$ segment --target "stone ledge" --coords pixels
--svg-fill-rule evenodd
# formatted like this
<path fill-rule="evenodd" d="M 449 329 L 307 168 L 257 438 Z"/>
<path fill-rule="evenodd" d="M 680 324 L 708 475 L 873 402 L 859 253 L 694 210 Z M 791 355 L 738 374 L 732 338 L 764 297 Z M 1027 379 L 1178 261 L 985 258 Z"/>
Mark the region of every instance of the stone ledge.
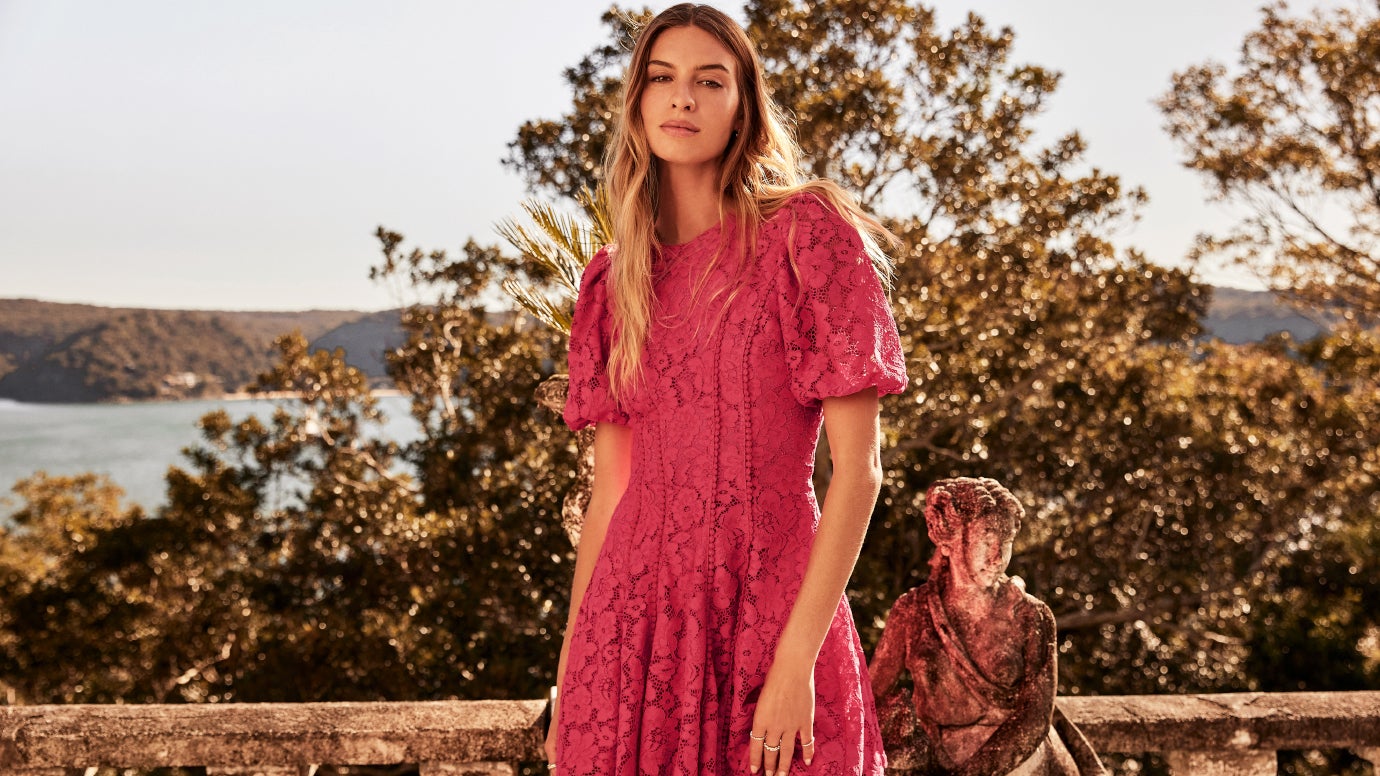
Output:
<path fill-rule="evenodd" d="M 203 766 L 221 774 L 239 768 L 309 775 L 312 764 L 364 765 L 421 764 L 424 775 L 512 773 L 510 763 L 543 759 L 547 701 L 479 701 L 267 704 L 0 706 L 0 772 L 42 776 L 95 765 L 122 767 Z M 1220 773 L 1273 773 L 1273 751 L 1311 748 L 1352 749 L 1368 759 L 1380 752 L 1380 692 L 1341 692 L 1069 697 L 1059 699 L 1060 706 L 1100 753 L 1164 753 L 1183 762 L 1178 772 L 1197 773 L 1195 762 L 1252 759 L 1250 763 Z M 907 753 L 896 752 L 898 766 Z"/>
<path fill-rule="evenodd" d="M 1078 725 L 1098 752 L 1235 751 L 1249 750 L 1268 751 L 1300 749 L 1373 747 L 1380 744 L 1380 691 L 1349 692 L 1245 693 L 1188 695 L 1060 697 L 1057 702 L 1068 718 Z"/>
<path fill-rule="evenodd" d="M 301 766 L 317 764 L 467 763 L 532 759 L 544 743 L 546 700 L 524 701 L 467 701 L 356 703 L 146 705 L 65 705 L 0 707 L 0 768 L 57 768 L 94 765 L 122 767 L 191 766 L 229 767 L 274 765 Z"/>

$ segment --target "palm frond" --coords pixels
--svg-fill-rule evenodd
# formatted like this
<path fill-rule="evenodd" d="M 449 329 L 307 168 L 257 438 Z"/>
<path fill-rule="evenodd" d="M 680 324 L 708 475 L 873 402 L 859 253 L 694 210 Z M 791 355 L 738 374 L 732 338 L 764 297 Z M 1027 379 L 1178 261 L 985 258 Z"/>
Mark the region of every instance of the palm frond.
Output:
<path fill-rule="evenodd" d="M 552 327 L 569 334 L 571 315 L 566 306 L 553 303 L 546 295 L 534 289 L 529 285 L 523 284 L 513 279 L 507 279 L 501 285 L 503 290 L 516 300 L 520 305 L 535 317 Z"/>
<path fill-rule="evenodd" d="M 610 244 L 614 241 L 613 227 L 611 220 L 611 211 L 609 206 L 607 189 L 601 185 L 593 190 L 583 186 L 576 200 L 581 206 L 590 228 L 596 240 L 600 246 Z"/>
<path fill-rule="evenodd" d="M 545 232 L 545 227 L 539 227 L 537 231 L 533 231 L 509 217 L 496 224 L 496 229 L 505 240 L 519 251 L 524 258 L 549 270 L 556 278 L 559 283 L 571 291 L 578 290 L 579 275 L 582 267 L 574 256 L 550 239 Z"/>
<path fill-rule="evenodd" d="M 606 192 L 601 186 L 595 190 L 583 189 L 576 199 L 582 209 L 582 218 L 560 212 L 549 203 L 529 199 L 520 205 L 530 223 L 524 224 L 513 218 L 504 218 L 495 225 L 496 231 L 526 259 L 548 270 L 572 297 L 578 292 L 579 281 L 584 268 L 599 249 L 613 240 Z M 570 322 L 567 299 L 558 303 L 533 286 L 509 279 L 501 287 L 520 305 L 541 321 L 568 333 Z"/>

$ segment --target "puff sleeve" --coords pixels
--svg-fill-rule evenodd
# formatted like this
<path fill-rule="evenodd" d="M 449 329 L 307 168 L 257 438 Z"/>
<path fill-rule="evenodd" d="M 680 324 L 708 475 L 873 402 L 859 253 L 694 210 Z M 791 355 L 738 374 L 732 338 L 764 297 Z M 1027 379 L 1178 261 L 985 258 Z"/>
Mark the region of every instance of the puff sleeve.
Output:
<path fill-rule="evenodd" d="M 606 278 L 610 264 L 609 248 L 602 249 L 589 261 L 582 274 L 571 325 L 568 360 L 569 387 L 562 420 L 574 432 L 598 422 L 611 422 L 623 425 L 629 425 L 629 417 L 608 392 L 608 379 L 605 368 L 610 347 L 611 319 L 608 309 Z"/>
<path fill-rule="evenodd" d="M 792 392 L 800 403 L 808 406 L 830 396 L 845 396 L 875 385 L 879 396 L 903 392 L 908 381 L 897 325 L 881 281 L 865 251 L 859 232 L 837 212 L 813 195 L 802 195 L 792 205 L 795 222 L 792 241 L 799 278 L 786 261 L 781 284 L 781 321 Z"/>

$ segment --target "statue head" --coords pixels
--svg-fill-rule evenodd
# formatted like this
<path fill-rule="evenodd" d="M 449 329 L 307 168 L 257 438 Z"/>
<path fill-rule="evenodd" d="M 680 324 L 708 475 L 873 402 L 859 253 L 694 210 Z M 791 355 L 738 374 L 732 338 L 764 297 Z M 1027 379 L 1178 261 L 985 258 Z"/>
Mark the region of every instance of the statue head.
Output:
<path fill-rule="evenodd" d="M 931 560 L 931 577 L 937 579 L 944 573 L 957 573 L 988 587 L 1002 578 L 1011 556 L 1012 544 L 1024 517 L 1024 508 L 1011 493 L 992 478 L 965 478 L 938 480 L 927 490 L 925 512 L 928 534 L 937 549 Z"/>

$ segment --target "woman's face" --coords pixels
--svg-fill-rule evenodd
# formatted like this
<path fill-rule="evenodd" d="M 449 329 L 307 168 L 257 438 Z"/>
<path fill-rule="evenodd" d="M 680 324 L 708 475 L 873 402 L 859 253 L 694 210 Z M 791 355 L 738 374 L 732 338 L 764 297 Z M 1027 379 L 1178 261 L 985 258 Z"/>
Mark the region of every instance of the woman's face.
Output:
<path fill-rule="evenodd" d="M 670 165 L 718 165 L 739 123 L 740 105 L 737 65 L 730 51 L 708 32 L 693 26 L 666 28 L 653 42 L 649 55 L 645 85 L 639 100 L 639 111 L 653 156 Z"/>
<path fill-rule="evenodd" d="M 962 571 L 976 586 L 989 589 L 1001 579 L 1012 556 L 1014 535 L 1002 521 L 981 520 L 971 522 L 964 528 L 960 557 L 951 559 L 961 566 Z"/>

